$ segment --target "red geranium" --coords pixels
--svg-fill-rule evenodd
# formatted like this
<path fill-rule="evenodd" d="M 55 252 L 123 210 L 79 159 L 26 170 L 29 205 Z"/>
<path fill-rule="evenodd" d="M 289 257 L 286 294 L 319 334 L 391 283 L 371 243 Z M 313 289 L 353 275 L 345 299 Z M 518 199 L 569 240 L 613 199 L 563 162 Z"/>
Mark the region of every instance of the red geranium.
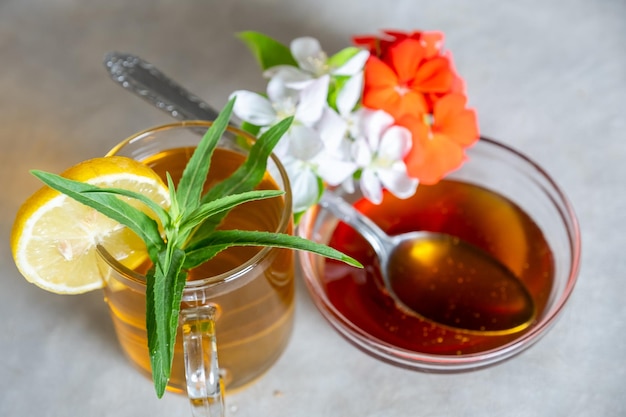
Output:
<path fill-rule="evenodd" d="M 408 173 L 411 177 L 418 178 L 422 184 L 435 184 L 448 173 L 458 168 L 465 160 L 464 149 L 477 141 L 479 136 L 475 110 L 466 108 L 466 99 L 464 95 L 452 93 L 444 96 L 435 102 L 432 114 L 407 114 L 397 121 L 398 124 L 408 128 L 412 135 L 413 145 L 410 151 L 405 158 Z"/>
<path fill-rule="evenodd" d="M 424 184 L 434 184 L 447 173 L 459 167 L 465 159 L 464 148 L 474 143 L 479 136 L 475 111 L 467 108 L 463 81 L 454 68 L 451 54 L 443 49 L 443 35 L 438 32 L 407 32 L 385 31 L 382 37 L 365 36 L 353 38 L 356 44 L 367 47 L 371 54 L 365 66 L 363 99 L 362 103 L 367 108 L 384 110 L 394 118 L 397 124 L 404 126 L 412 132 L 413 147 L 405 159 L 409 175 L 420 180 Z"/>
<path fill-rule="evenodd" d="M 354 44 L 368 49 L 371 54 L 378 57 L 384 57 L 389 47 L 405 39 L 412 39 L 420 42 L 426 48 L 427 57 L 432 57 L 441 53 L 444 37 L 443 33 L 439 32 L 423 32 L 421 31 L 405 32 L 390 30 L 384 30 L 382 36 L 368 35 L 352 37 Z"/>
<path fill-rule="evenodd" d="M 429 108 L 428 98 L 430 94 L 440 94 L 450 91 L 454 78 L 451 65 L 447 57 L 439 55 L 427 59 L 426 49 L 420 42 L 413 39 L 405 39 L 395 44 L 390 46 L 384 59 L 371 55 L 365 66 L 365 82 L 363 96 L 363 103 L 366 107 L 384 110 L 396 119 L 407 113 L 427 112 Z"/>

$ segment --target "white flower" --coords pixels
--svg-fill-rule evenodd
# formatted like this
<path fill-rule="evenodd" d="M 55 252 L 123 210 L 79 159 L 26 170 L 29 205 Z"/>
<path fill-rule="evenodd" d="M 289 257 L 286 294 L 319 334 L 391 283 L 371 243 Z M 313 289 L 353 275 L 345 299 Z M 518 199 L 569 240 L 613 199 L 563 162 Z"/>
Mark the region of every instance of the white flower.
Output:
<path fill-rule="evenodd" d="M 290 82 L 278 74 L 269 81 L 267 88 L 267 98 L 259 94 L 244 90 L 235 91 L 230 97 L 237 96 L 233 111 L 236 116 L 249 123 L 261 127 L 261 133 L 285 118 L 293 116 L 294 120 L 289 130 L 273 150 L 281 158 L 287 154 L 289 148 L 288 144 L 297 133 L 293 131 L 297 126 L 309 128 L 298 130 L 299 134 L 306 130 L 313 130 L 313 126 L 321 117 L 327 105 L 326 100 L 328 92 L 328 76 L 312 81 L 304 88 L 300 90 L 294 89 L 289 86 Z M 307 137 L 313 135 L 309 131 Z"/>
<path fill-rule="evenodd" d="M 318 162 L 315 158 L 323 151 L 324 147 L 320 135 L 315 126 L 327 107 L 326 103 L 328 92 L 329 76 L 323 76 L 309 82 L 300 89 L 292 88 L 297 79 L 291 77 L 289 72 L 277 72 L 269 82 L 267 88 L 267 98 L 256 93 L 244 90 L 235 91 L 231 96 L 237 96 L 233 111 L 239 118 L 247 122 L 261 127 L 261 132 L 265 131 L 286 117 L 294 116 L 294 123 L 273 150 L 285 167 L 293 190 L 293 208 L 296 213 L 307 209 L 316 203 L 321 191 L 317 172 Z"/>
<path fill-rule="evenodd" d="M 324 147 L 316 156 L 314 160 L 317 165 L 317 173 L 323 180 L 332 186 L 336 186 L 342 183 L 352 176 L 358 168 L 358 166 L 351 156 L 351 142 L 346 136 L 346 124 L 338 114 L 330 108 L 326 108 L 325 112 L 317 126 L 318 131 Z"/>
<path fill-rule="evenodd" d="M 284 72 L 288 73 L 290 78 L 301 81 L 307 79 L 318 78 L 324 75 L 339 75 L 351 76 L 356 74 L 362 70 L 369 55 L 368 51 L 362 50 L 357 53 L 337 69 L 329 64 L 327 55 L 322 49 L 318 40 L 312 37 L 301 37 L 293 40 L 290 45 L 290 50 L 294 58 L 298 64 L 298 68 L 291 66 L 281 65 L 268 69 L 264 74 L 269 77 L 273 76 L 278 72 Z"/>
<path fill-rule="evenodd" d="M 290 180 L 293 198 L 293 211 L 299 214 L 317 203 L 324 186 L 340 186 L 352 194 L 356 181 L 365 198 L 377 204 L 382 201 L 383 188 L 400 198 L 407 198 L 414 194 L 418 183 L 416 179 L 409 177 L 403 159 L 411 148 L 412 140 L 410 130 L 396 125 L 393 117 L 385 112 L 358 108 L 361 100 L 364 80 L 363 69 L 370 53 L 366 51 L 359 51 L 338 68 L 332 65 L 337 59 L 329 59 L 316 38 L 302 37 L 291 42 L 290 51 L 299 66 L 279 65 L 266 70 L 264 74 L 269 80 L 267 87 L 267 97 L 245 90 L 236 91 L 231 96 L 237 96 L 233 113 L 244 121 L 260 127 L 262 133 L 286 117 L 293 116 L 294 120 L 290 128 L 273 150 L 284 165 Z M 341 86 L 334 97 L 333 109 L 327 104 L 331 80 L 334 87 Z M 344 50 L 340 54 L 352 54 L 351 50 Z"/>
<path fill-rule="evenodd" d="M 350 78 L 343 87 L 337 94 L 336 105 L 339 114 L 345 123 L 346 134 L 348 134 L 352 137 L 357 137 L 359 133 L 358 130 L 358 112 L 353 112 L 356 106 L 359 102 L 362 94 L 363 86 L 363 72 L 361 71 Z"/>
<path fill-rule="evenodd" d="M 412 144 L 410 131 L 403 127 L 394 125 L 394 118 L 383 111 L 360 110 L 359 114 L 361 123 L 361 133 L 353 144 L 353 154 L 356 162 L 362 169 L 359 185 L 364 196 L 376 204 L 382 203 L 382 188 L 388 189 L 391 193 L 400 198 L 408 198 L 414 194 L 418 184 L 417 180 L 408 176 L 403 159 L 410 149 Z"/>
<path fill-rule="evenodd" d="M 339 92 L 336 100 L 338 113 L 328 106 L 316 126 L 324 145 L 324 149 L 314 159 L 317 164 L 317 172 L 320 177 L 331 186 L 336 186 L 349 180 L 359 167 L 351 157 L 351 144 L 354 136 L 355 126 L 358 122 L 354 120 L 353 111 L 360 99 L 363 79 L 361 72 L 350 78 Z"/>
<path fill-rule="evenodd" d="M 305 126 L 293 126 L 291 130 L 291 137 L 284 147 L 281 153 L 280 158 L 286 170 L 291 184 L 293 200 L 293 212 L 298 213 L 304 211 L 316 204 L 321 191 L 317 171 L 318 164 L 316 158 L 323 151 L 324 146 L 317 131 Z"/>
<path fill-rule="evenodd" d="M 267 87 L 267 98 L 257 93 L 245 90 L 239 90 L 232 93 L 230 97 L 237 96 L 233 111 L 237 117 L 251 124 L 267 129 L 287 117 L 294 116 L 294 125 L 301 124 L 312 127 L 320 118 L 326 106 L 329 80 L 327 76 L 310 82 L 306 87 L 300 90 L 289 87 L 290 82 L 279 74 L 270 80 Z"/>

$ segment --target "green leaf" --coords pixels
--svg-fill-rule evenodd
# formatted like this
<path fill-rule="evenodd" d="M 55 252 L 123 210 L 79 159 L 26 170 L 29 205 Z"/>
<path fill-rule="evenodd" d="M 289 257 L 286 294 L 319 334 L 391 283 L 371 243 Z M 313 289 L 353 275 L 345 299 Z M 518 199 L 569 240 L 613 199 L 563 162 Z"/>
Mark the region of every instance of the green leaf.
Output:
<path fill-rule="evenodd" d="M 214 232 L 207 238 L 197 243 L 194 248 L 188 248 L 186 251 L 186 259 L 185 268 L 188 269 L 195 267 L 205 262 L 213 257 L 222 250 L 232 246 L 267 246 L 309 251 L 331 259 L 339 260 L 353 266 L 363 267 L 358 261 L 328 246 L 295 236 L 271 232 L 255 231 L 229 230 L 220 230 Z"/>
<path fill-rule="evenodd" d="M 77 201 L 98 211 L 132 230 L 145 242 L 151 259 L 155 259 L 159 251 L 163 249 L 165 245 L 160 234 L 156 221 L 144 213 L 119 198 L 113 194 L 100 192 L 101 189 L 93 185 L 68 179 L 55 174 L 32 170 L 31 173 L 47 185 Z"/>
<path fill-rule="evenodd" d="M 287 131 L 293 121 L 293 117 L 288 117 L 275 125 L 263 134 L 254 144 L 250 150 L 246 161 L 230 176 L 209 190 L 202 199 L 202 203 L 214 200 L 223 196 L 250 191 L 259 183 L 265 174 L 267 166 L 267 161 L 274 147 Z M 212 232 L 226 214 L 219 216 L 213 216 L 208 219 L 201 225 L 192 238 L 192 241 L 202 239 Z"/>
<path fill-rule="evenodd" d="M 209 190 L 203 198 L 203 202 L 209 201 L 222 196 L 251 190 L 258 184 L 265 174 L 267 166 L 267 162 L 274 148 L 290 127 L 294 117 L 288 117 L 279 122 L 268 130 L 258 139 L 250 150 L 246 161 L 230 176 Z"/>
<path fill-rule="evenodd" d="M 166 176 L 170 198 L 170 209 L 169 213 L 171 222 L 177 223 L 177 218 L 178 220 L 181 214 L 176 192 L 175 184 L 169 172 L 166 172 Z"/>
<path fill-rule="evenodd" d="M 154 385 L 158 397 L 161 398 L 164 393 L 170 376 L 177 330 L 180 305 L 187 275 L 182 269 L 185 259 L 185 252 L 169 244 L 166 249 L 160 252 L 157 261 L 147 276 L 146 301 L 146 323 L 148 339 L 148 344 Z"/>
<path fill-rule="evenodd" d="M 254 55 L 263 71 L 278 65 L 284 65 L 297 66 L 297 62 L 293 57 L 289 48 L 283 44 L 272 38 L 259 32 L 250 31 L 246 31 L 236 34 L 248 47 Z"/>
<path fill-rule="evenodd" d="M 243 121 L 241 125 L 241 129 L 255 136 L 256 137 L 257 136 L 259 132 L 261 127 L 250 123 L 248 122 Z"/>
<path fill-rule="evenodd" d="M 222 136 L 229 122 L 234 104 L 235 99 L 233 97 L 227 104 L 207 131 L 199 143 L 192 156 L 186 166 L 179 182 L 176 194 L 179 206 L 185 213 L 193 210 L 199 206 L 204 186 L 210 166 L 211 159 L 213 152 Z"/>
<path fill-rule="evenodd" d="M 327 62 L 330 67 L 334 68 L 338 68 L 342 66 L 346 63 L 359 52 L 362 50 L 356 47 L 347 47 L 338 52 L 329 58 Z"/>
<path fill-rule="evenodd" d="M 167 210 L 166 210 L 154 201 L 145 195 L 134 191 L 116 188 L 96 187 L 97 189 L 81 191 L 85 194 L 98 193 L 106 193 L 129 197 L 142 202 L 153 212 L 157 215 L 162 224 L 168 224 L 170 216 Z"/>
<path fill-rule="evenodd" d="M 336 103 L 338 94 L 346 83 L 350 78 L 349 76 L 333 76 L 329 85 L 329 89 L 327 101 L 330 107 L 334 109 L 334 110 L 338 110 Z"/>
<path fill-rule="evenodd" d="M 285 194 L 280 190 L 259 190 L 230 195 L 220 198 L 202 205 L 194 211 L 186 216 L 184 222 L 180 226 L 180 234 L 185 236 L 197 226 L 208 218 L 228 211 L 238 205 L 244 203 L 251 201 L 276 197 Z"/>

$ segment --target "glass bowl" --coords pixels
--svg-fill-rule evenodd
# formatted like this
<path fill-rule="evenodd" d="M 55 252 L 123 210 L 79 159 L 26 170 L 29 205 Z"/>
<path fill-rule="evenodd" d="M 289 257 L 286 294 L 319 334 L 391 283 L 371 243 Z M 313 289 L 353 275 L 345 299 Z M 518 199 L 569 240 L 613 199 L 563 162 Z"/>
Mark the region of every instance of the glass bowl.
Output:
<path fill-rule="evenodd" d="M 468 160 L 461 168 L 448 176 L 445 180 L 474 185 L 503 197 L 528 216 L 548 249 L 543 261 L 551 272 L 552 280 L 548 286 L 533 295 L 539 303 L 535 320 L 528 328 L 521 332 L 505 336 L 476 336 L 439 329 L 436 324 L 401 320 L 390 324 L 387 310 L 395 308 L 382 288 L 371 299 L 363 300 L 362 292 L 353 291 L 331 296 L 329 291 L 336 276 L 327 269 L 330 261 L 306 252 L 298 252 L 304 280 L 316 306 L 325 318 L 341 335 L 368 354 L 396 365 L 424 371 L 455 372 L 476 369 L 492 365 L 512 357 L 533 345 L 552 327 L 567 301 L 576 283 L 580 258 L 580 233 L 576 217 L 566 197 L 556 184 L 542 168 L 528 158 L 507 146 L 487 138 L 482 139 L 467 151 Z M 526 258 L 525 239 L 531 239 L 514 222 L 489 213 L 485 241 L 498 240 L 521 266 L 517 269 L 531 273 L 537 261 Z M 334 235 L 347 226 L 339 221 L 328 211 L 318 206 L 308 211 L 301 220 L 297 233 L 302 237 L 334 246 Z M 432 330 L 434 334 L 428 343 L 406 345 L 404 335 Z M 345 306 L 362 305 L 368 317 L 362 318 Z M 393 235 L 393 226 L 386 226 L 373 216 L 374 221 Z M 365 259 L 358 259 L 366 264 L 368 270 L 377 268 Z M 397 337 L 383 337 L 386 331 L 393 331 Z M 350 241 L 362 240 L 354 231 Z M 458 345 L 450 344 L 445 348 L 448 339 L 458 341 Z M 358 200 L 358 196 L 344 196 L 349 201 Z M 353 281 L 372 279 L 363 275 Z M 464 207 L 461 201 L 457 210 L 463 213 Z M 506 264 L 514 261 L 499 259 Z M 542 278 L 530 276 L 530 281 Z M 394 225 L 392 214 L 389 224 Z"/>

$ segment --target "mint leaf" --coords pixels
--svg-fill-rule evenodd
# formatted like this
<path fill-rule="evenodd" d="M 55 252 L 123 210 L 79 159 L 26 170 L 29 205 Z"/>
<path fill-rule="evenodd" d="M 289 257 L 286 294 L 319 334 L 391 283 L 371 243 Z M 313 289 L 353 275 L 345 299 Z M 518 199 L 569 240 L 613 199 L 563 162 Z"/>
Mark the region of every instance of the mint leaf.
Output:
<path fill-rule="evenodd" d="M 245 162 L 230 176 L 215 186 L 203 197 L 203 201 L 209 201 L 218 197 L 238 192 L 248 191 L 254 188 L 258 184 L 265 174 L 267 166 L 267 162 L 274 148 L 290 127 L 294 118 L 291 116 L 282 120 L 265 132 L 253 145 Z"/>
<path fill-rule="evenodd" d="M 296 236 L 271 232 L 255 231 L 229 230 L 220 230 L 214 232 L 207 238 L 197 243 L 196 247 L 189 247 L 186 251 L 186 257 L 185 268 L 188 269 L 198 266 L 215 256 L 219 252 L 231 246 L 267 246 L 309 251 L 321 255 L 325 257 L 342 261 L 352 266 L 363 267 L 360 263 L 354 259 L 330 247 Z"/>
<path fill-rule="evenodd" d="M 228 211 L 238 205 L 250 201 L 276 197 L 284 194 L 284 192 L 279 190 L 259 190 L 230 195 L 220 198 L 202 205 L 197 209 L 186 216 L 184 222 L 180 226 L 180 235 L 186 235 L 198 225 L 205 221 L 206 219 Z"/>
<path fill-rule="evenodd" d="M 100 193 L 113 194 L 132 198 L 140 201 L 146 205 L 150 210 L 156 214 L 159 219 L 163 224 L 167 224 L 169 221 L 169 213 L 165 209 L 145 195 L 137 192 L 123 189 L 100 187 L 95 188 L 97 189 L 81 191 L 85 194 Z"/>
<path fill-rule="evenodd" d="M 210 201 L 223 196 L 252 190 L 261 180 L 265 174 L 268 160 L 274 147 L 287 131 L 291 125 L 294 117 L 288 117 L 272 127 L 261 136 L 254 144 L 250 150 L 247 158 L 243 164 L 230 176 L 210 189 L 202 199 L 203 203 Z M 190 243 L 204 238 L 209 235 L 222 220 L 226 213 L 222 213 L 222 215 L 215 215 L 207 218 L 194 234 Z"/>
<path fill-rule="evenodd" d="M 165 245 L 161 237 L 156 221 L 144 213 L 110 193 L 103 193 L 101 188 L 89 184 L 68 179 L 55 174 L 32 170 L 31 173 L 47 185 L 79 202 L 96 210 L 130 229 L 138 235 L 146 244 L 150 258 L 154 260 Z"/>
<path fill-rule="evenodd" d="M 158 397 L 161 398 L 165 391 L 171 372 L 181 299 L 187 275 L 182 269 L 185 259 L 185 252 L 169 243 L 167 248 L 160 252 L 154 266 L 147 275 L 146 290 L 146 321 L 149 351 L 154 385 Z"/>
<path fill-rule="evenodd" d="M 170 198 L 170 204 L 169 213 L 170 219 L 179 219 L 181 215 L 181 210 L 179 205 L 174 182 L 169 172 L 166 172 L 166 176 Z M 176 226 L 169 223 L 163 223 L 169 227 L 174 227 Z"/>
<path fill-rule="evenodd" d="M 177 192 L 176 192 L 178 203 L 186 212 L 193 210 L 200 205 L 200 200 L 204 185 L 206 181 L 211 161 L 211 157 L 228 124 L 234 103 L 234 97 L 227 104 L 207 131 L 194 152 L 187 164 L 178 185 Z"/>
<path fill-rule="evenodd" d="M 256 58 L 260 66 L 264 71 L 272 67 L 279 65 L 299 66 L 293 57 L 289 48 L 276 40 L 268 36 L 258 32 L 250 31 L 246 31 L 236 34 L 248 47 Z"/>

